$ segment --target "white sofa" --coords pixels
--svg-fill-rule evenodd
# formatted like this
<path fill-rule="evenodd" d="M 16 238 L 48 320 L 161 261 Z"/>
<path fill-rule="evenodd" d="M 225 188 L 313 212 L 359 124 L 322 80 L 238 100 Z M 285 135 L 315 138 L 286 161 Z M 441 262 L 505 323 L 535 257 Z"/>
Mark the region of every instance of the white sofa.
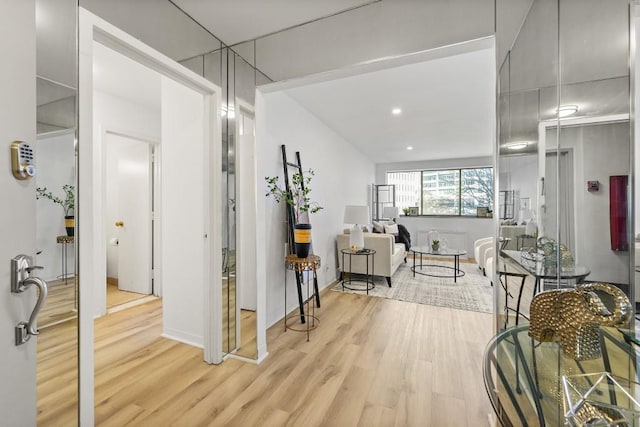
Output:
<path fill-rule="evenodd" d="M 479 239 L 474 242 L 474 257 L 479 269 L 485 271 L 486 256 L 491 255 L 495 244 L 495 239 L 492 237 L 485 238 Z M 490 248 L 489 252 L 486 251 Z"/>
<path fill-rule="evenodd" d="M 364 233 L 364 247 L 367 249 L 372 249 L 376 251 L 374 258 L 373 272 L 375 276 L 385 276 L 388 286 L 391 287 L 391 277 L 402 262 L 406 262 L 406 252 L 404 243 L 395 243 L 395 238 L 392 234 L 370 233 Z M 344 271 L 342 263 L 342 255 L 341 250 L 349 248 L 349 234 L 339 234 L 337 238 L 338 262 L 341 278 Z M 364 256 L 352 256 L 351 273 L 366 274 L 366 261 Z M 345 256 L 345 262 L 349 268 L 347 254 Z"/>

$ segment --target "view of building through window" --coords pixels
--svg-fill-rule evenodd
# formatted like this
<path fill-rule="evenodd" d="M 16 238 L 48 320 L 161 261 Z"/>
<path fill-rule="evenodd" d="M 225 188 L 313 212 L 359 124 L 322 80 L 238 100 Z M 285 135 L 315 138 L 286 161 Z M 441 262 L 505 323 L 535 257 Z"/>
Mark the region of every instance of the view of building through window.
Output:
<path fill-rule="evenodd" d="M 493 169 L 490 167 L 480 168 L 415 171 L 400 171 L 387 173 L 387 184 L 392 184 L 396 186 L 396 206 L 403 210 L 410 208 L 418 208 L 418 215 L 453 215 L 476 216 L 478 207 L 485 207 L 491 210 L 493 203 Z"/>

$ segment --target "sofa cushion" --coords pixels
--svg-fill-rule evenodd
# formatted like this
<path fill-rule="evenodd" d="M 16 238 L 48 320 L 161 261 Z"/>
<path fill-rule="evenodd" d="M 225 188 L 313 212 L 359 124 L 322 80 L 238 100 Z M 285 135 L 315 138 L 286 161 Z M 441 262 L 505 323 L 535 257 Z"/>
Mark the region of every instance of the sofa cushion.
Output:
<path fill-rule="evenodd" d="M 374 221 L 372 224 L 373 226 L 373 232 L 376 233 L 384 233 L 384 224 L 377 222 Z"/>
<path fill-rule="evenodd" d="M 384 233 L 389 234 L 393 234 L 391 235 L 397 236 L 399 233 L 398 225 L 394 223 L 395 224 L 385 224 L 384 227 Z"/>

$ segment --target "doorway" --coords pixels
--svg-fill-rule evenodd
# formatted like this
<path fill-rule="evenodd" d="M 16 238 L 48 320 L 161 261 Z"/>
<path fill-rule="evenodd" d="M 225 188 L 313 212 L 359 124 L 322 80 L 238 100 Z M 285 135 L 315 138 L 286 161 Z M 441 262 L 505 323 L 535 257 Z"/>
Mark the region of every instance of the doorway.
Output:
<path fill-rule="evenodd" d="M 154 219 L 154 196 L 156 189 L 154 182 L 154 144 L 136 137 L 110 131 L 104 133 L 105 143 L 105 228 L 107 235 L 106 263 L 107 267 L 106 291 L 107 313 L 124 305 L 130 306 L 133 301 L 139 301 L 147 296 L 155 294 L 153 273 L 154 265 Z"/>
<path fill-rule="evenodd" d="M 96 46 L 107 47 L 137 64 L 153 71 L 159 78 L 160 107 L 157 111 L 158 128 L 159 152 L 162 164 L 158 180 L 159 194 L 154 202 L 161 220 L 155 222 L 161 239 L 156 242 L 154 254 L 159 261 L 153 279 L 162 281 L 162 337 L 203 348 L 203 360 L 208 363 L 221 363 L 221 280 L 211 280 L 221 276 L 220 210 L 219 172 L 221 168 L 220 88 L 190 71 L 81 7 L 79 13 L 80 86 L 79 97 L 79 171 L 85 190 L 79 194 L 80 251 L 85 255 L 79 259 L 80 283 L 80 367 L 81 377 L 80 392 L 84 399 L 80 403 L 81 424 L 92 425 L 94 420 L 94 339 L 93 318 L 104 314 L 101 301 L 106 275 L 106 251 L 108 235 L 104 229 L 104 173 L 103 169 L 104 143 L 100 133 L 119 126 L 113 125 L 115 118 L 126 118 L 138 125 L 145 117 L 124 109 L 112 109 L 112 115 L 101 123 L 96 122 L 94 113 L 101 108 L 94 89 L 94 57 Z M 129 77 L 120 83 L 140 84 Z"/>

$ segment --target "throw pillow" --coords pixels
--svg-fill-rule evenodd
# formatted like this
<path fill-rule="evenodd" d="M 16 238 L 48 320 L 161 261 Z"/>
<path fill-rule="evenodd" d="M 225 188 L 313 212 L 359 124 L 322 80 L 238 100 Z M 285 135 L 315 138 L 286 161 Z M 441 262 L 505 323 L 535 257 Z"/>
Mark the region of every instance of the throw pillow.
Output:
<path fill-rule="evenodd" d="M 373 221 L 373 232 L 376 233 L 383 233 L 385 232 L 384 227 L 384 225 L 378 222 Z"/>
<path fill-rule="evenodd" d="M 388 234 L 398 235 L 399 233 L 398 227 L 397 224 L 391 224 L 393 225 L 388 224 L 384 226 L 384 232 Z"/>

